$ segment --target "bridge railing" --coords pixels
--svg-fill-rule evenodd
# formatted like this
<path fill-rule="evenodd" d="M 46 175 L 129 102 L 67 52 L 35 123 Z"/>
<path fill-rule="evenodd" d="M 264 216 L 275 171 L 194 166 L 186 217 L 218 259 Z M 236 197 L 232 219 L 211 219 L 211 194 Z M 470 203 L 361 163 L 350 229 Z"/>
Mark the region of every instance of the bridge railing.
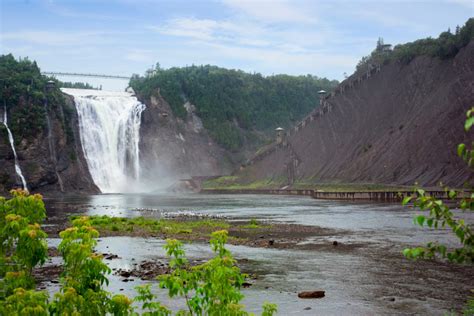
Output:
<path fill-rule="evenodd" d="M 45 75 L 60 76 L 68 76 L 89 77 L 101 78 L 112 79 L 121 79 L 128 80 L 132 77 L 128 76 L 112 75 L 103 74 L 83 73 L 79 73 L 59 72 L 55 72 L 46 71 L 41 73 Z"/>

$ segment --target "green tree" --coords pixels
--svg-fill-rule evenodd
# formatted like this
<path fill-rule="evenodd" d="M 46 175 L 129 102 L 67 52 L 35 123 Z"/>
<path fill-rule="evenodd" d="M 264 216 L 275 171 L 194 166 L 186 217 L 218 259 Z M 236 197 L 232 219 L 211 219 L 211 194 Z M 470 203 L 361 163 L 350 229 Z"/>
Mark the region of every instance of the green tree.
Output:
<path fill-rule="evenodd" d="M 31 269 L 45 261 L 47 248 L 45 241 L 46 236 L 38 223 L 44 221 L 45 211 L 41 195 L 29 195 L 27 191 L 15 190 L 11 199 L 0 198 L 1 247 L 0 268 L 0 315 L 45 315 L 98 315 L 133 316 L 140 315 L 134 310 L 133 301 L 141 303 L 142 315 L 151 316 L 165 316 L 173 314 L 167 307 L 161 304 L 151 292 L 151 285 L 137 287 L 138 296 L 133 300 L 122 294 L 112 294 L 102 287 L 108 283 L 107 275 L 112 271 L 102 260 L 102 256 L 94 251 L 99 233 L 92 227 L 88 217 L 75 218 L 71 227 L 59 233 L 62 240 L 58 248 L 64 260 L 64 271 L 61 277 L 61 289 L 50 302 L 47 292 L 34 290 L 34 282 Z M 214 232 L 211 241 L 211 247 L 216 256 L 204 264 L 190 268 L 180 242 L 176 240 L 168 240 L 165 249 L 172 258 L 170 262 L 172 273 L 161 277 L 160 285 L 168 290 L 170 297 L 180 296 L 185 298 L 189 311 L 178 311 L 175 315 L 248 315 L 240 301 L 243 297 L 239 290 L 245 277 L 235 265 L 235 260 L 225 246 L 227 239 L 227 231 Z M 276 305 L 267 303 L 263 307 L 263 316 L 272 316 L 276 311 Z"/>
<path fill-rule="evenodd" d="M 288 126 L 300 119 L 319 104 L 319 96 L 317 92 L 322 89 L 330 91 L 336 86 L 338 82 L 314 76 L 299 76 L 277 75 L 265 77 L 260 74 L 251 74 L 238 70 L 231 70 L 208 65 L 165 69 L 159 68 L 151 69 L 145 77 L 135 76 L 131 78 L 130 85 L 142 99 L 160 95 L 168 102 L 174 114 L 179 117 L 184 119 L 187 113 L 183 105 L 188 101 L 196 106 L 196 111 L 212 138 L 225 148 L 232 150 L 238 150 L 242 144 L 250 139 L 249 134 L 259 135 L 263 132 L 271 133 L 276 126 Z"/>
<path fill-rule="evenodd" d="M 415 206 L 425 213 L 415 217 L 414 222 L 421 226 L 427 226 L 434 229 L 449 227 L 458 240 L 460 245 L 456 248 L 450 250 L 446 245 L 435 242 L 429 242 L 426 247 L 407 248 L 403 251 L 404 255 L 409 258 L 433 258 L 437 255 L 447 259 L 452 262 L 465 263 L 474 263 L 474 236 L 470 225 L 462 218 L 456 217 L 451 207 L 439 199 L 427 195 L 423 189 L 416 189 L 415 194 L 404 198 L 403 206 L 412 201 Z M 457 208 L 465 212 L 470 212 L 474 211 L 474 193 L 460 192 L 450 189 L 446 189 L 448 193 L 449 198 L 454 201 L 459 197 Z M 471 173 L 474 166 L 474 143 L 469 145 L 463 144 L 458 145 L 457 153 L 467 164 Z M 467 118 L 464 127 L 466 132 L 470 131 L 474 123 L 474 107 L 467 112 Z"/>

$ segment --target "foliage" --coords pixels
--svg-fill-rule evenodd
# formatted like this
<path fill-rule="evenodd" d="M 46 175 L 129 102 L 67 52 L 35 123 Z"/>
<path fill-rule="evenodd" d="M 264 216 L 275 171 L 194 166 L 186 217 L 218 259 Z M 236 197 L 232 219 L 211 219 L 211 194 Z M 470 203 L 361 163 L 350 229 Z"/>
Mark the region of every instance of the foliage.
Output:
<path fill-rule="evenodd" d="M 37 194 L 33 195 L 29 195 L 27 191 L 19 190 L 11 190 L 13 198 L 9 200 L 0 197 L 0 285 L 4 292 L 0 294 L 0 299 L 12 294 L 14 289 L 20 286 L 30 290 L 34 285 L 34 281 L 32 277 L 32 270 L 36 265 L 44 263 L 47 257 L 47 252 L 46 235 L 41 229 L 39 224 L 45 219 L 45 210 L 41 195 Z"/>
<path fill-rule="evenodd" d="M 8 296 L 4 302 L 2 307 L 0 307 L 0 314 L 5 315 L 27 315 L 44 316 L 48 315 L 48 296 L 46 292 L 40 291 L 30 290 L 26 290 L 21 287 L 19 287 L 14 290 L 12 295 Z"/>
<path fill-rule="evenodd" d="M 11 112 L 11 118 L 9 124 L 13 134 L 17 141 L 25 138 L 32 137 L 43 130 L 46 126 L 46 113 L 43 105 L 45 98 L 51 98 L 51 102 L 61 102 L 61 97 L 59 92 L 46 92 L 47 77 L 42 76 L 36 62 L 32 62 L 27 59 L 17 60 L 10 54 L 0 56 L 0 88 L 2 92 L 0 98 L 1 106 L 6 105 L 8 111 Z"/>
<path fill-rule="evenodd" d="M 244 296 L 240 293 L 240 289 L 245 279 L 245 275 L 241 273 L 239 268 L 235 265 L 236 261 L 225 247 L 227 239 L 227 230 L 213 232 L 210 242 L 212 250 L 215 254 L 214 258 L 203 264 L 194 267 L 190 267 L 185 255 L 182 245 L 179 241 L 168 239 L 165 248 L 168 255 L 172 257 L 169 265 L 175 270 L 170 274 L 159 277 L 160 281 L 160 286 L 167 289 L 170 297 L 180 296 L 185 299 L 189 314 L 194 315 L 249 315 L 243 310 L 243 306 L 240 302 Z M 276 310 L 276 305 L 266 303 L 264 306 L 264 311 L 263 315 L 272 315 Z M 184 315 L 187 311 L 179 311 Z"/>
<path fill-rule="evenodd" d="M 79 217 L 74 219 L 71 227 L 59 233 L 62 240 L 58 248 L 64 260 L 64 271 L 61 277 L 61 289 L 50 302 L 47 292 L 34 290 L 34 281 L 32 277 L 32 268 L 45 262 L 47 248 L 45 241 L 46 235 L 38 224 L 45 219 L 45 210 L 41 195 L 29 195 L 27 191 L 16 190 L 11 192 L 13 196 L 9 201 L 0 197 L 1 249 L 1 276 L 0 315 L 103 315 L 130 316 L 140 315 L 134 310 L 133 301 L 141 303 L 142 315 L 152 316 L 159 315 L 172 315 L 171 311 L 159 302 L 151 291 L 151 284 L 137 287 L 138 296 L 133 300 L 124 295 L 110 293 L 102 287 L 108 283 L 107 275 L 112 271 L 102 260 L 102 255 L 94 252 L 99 234 L 92 226 L 90 217 Z M 175 315 L 248 315 L 239 302 L 243 297 L 240 290 L 245 277 L 235 265 L 235 260 L 225 246 L 227 239 L 227 231 L 217 231 L 212 234 L 211 247 L 216 257 L 199 266 L 190 267 L 180 242 L 176 240 L 168 240 L 165 249 L 172 258 L 170 264 L 173 273 L 161 277 L 160 286 L 168 290 L 170 297 L 183 296 L 186 300 L 188 311 L 179 311 Z M 262 315 L 271 316 L 277 311 L 275 304 L 264 303 Z M 110 221 L 110 218 L 94 218 L 97 220 Z M 146 223 L 143 217 L 137 223 Z"/>
<path fill-rule="evenodd" d="M 88 83 L 78 82 L 59 82 L 59 86 L 62 88 L 67 88 L 82 89 L 86 89 L 101 90 L 101 89 L 94 87 Z"/>
<path fill-rule="evenodd" d="M 405 205 L 412 200 L 414 205 L 422 211 L 428 211 L 429 215 L 419 215 L 414 218 L 415 223 L 421 226 L 427 226 L 434 229 L 449 227 L 460 243 L 460 247 L 453 249 L 449 249 L 444 245 L 437 242 L 429 242 L 426 247 L 407 248 L 403 251 L 404 255 L 409 258 L 433 258 L 438 255 L 451 261 L 461 263 L 465 262 L 470 263 L 474 263 L 474 236 L 470 226 L 466 223 L 464 219 L 455 217 L 453 211 L 443 201 L 427 195 L 425 191 L 421 189 L 416 189 L 415 194 L 404 198 L 403 205 Z M 446 189 L 449 197 L 453 201 L 460 196 L 461 198 L 457 207 L 463 211 L 474 211 L 474 192 L 465 197 L 462 192 Z M 465 144 L 458 145 L 458 154 L 468 165 L 472 172 L 473 165 L 474 151 L 472 148 L 468 149 Z M 467 117 L 465 127 L 466 133 L 470 130 L 473 124 L 474 112 L 474 107 L 467 112 Z"/>
<path fill-rule="evenodd" d="M 366 71 L 369 65 L 381 65 L 393 60 L 406 64 L 418 56 L 424 55 L 446 59 L 452 58 L 458 53 L 460 49 L 468 45 L 470 41 L 474 38 L 474 18 L 469 18 L 463 27 L 457 27 L 454 34 L 449 30 L 440 34 L 436 39 L 430 38 L 422 39 L 409 43 L 397 45 L 391 50 L 386 50 L 382 49 L 383 45 L 383 40 L 379 39 L 376 49 L 368 56 L 363 57 L 357 66 L 357 71 Z"/>
<path fill-rule="evenodd" d="M 463 315 L 467 316 L 471 316 L 474 315 L 474 290 L 471 290 L 471 295 L 467 302 L 467 303 L 463 310 Z"/>
<path fill-rule="evenodd" d="M 238 150 L 246 137 L 244 131 L 257 130 L 261 131 L 272 130 L 279 125 L 287 126 L 300 119 L 307 113 L 319 104 L 319 96 L 317 92 L 322 89 L 330 90 L 337 85 L 337 81 L 331 81 L 327 79 L 309 75 L 303 76 L 274 75 L 265 77 L 260 74 L 251 74 L 238 70 L 231 70 L 208 65 L 204 66 L 193 66 L 188 67 L 163 69 L 158 66 L 154 69 L 148 71 L 145 77 L 134 75 L 130 81 L 130 85 L 140 97 L 147 99 L 158 93 L 169 103 L 174 114 L 181 118 L 185 118 L 187 113 L 183 105 L 187 100 L 196 106 L 196 111 L 202 120 L 205 127 L 213 138 L 220 144 L 231 150 Z"/>
<path fill-rule="evenodd" d="M 156 301 L 156 297 L 151 291 L 151 284 L 148 284 L 136 287 L 139 296 L 135 297 L 135 301 L 143 303 L 141 306 L 143 311 L 142 316 L 164 316 L 171 315 L 171 311 L 167 307 Z"/>
<path fill-rule="evenodd" d="M 69 314 L 77 313 L 91 315 L 103 315 L 107 312 L 110 302 L 109 293 L 102 289 L 103 284 L 108 284 L 108 280 L 105 275 L 111 272 L 110 268 L 102 261 L 102 255 L 94 253 L 93 250 L 97 242 L 95 238 L 99 237 L 99 233 L 91 226 L 87 217 L 82 217 L 73 221 L 73 226 L 61 232 L 60 236 L 62 240 L 58 248 L 64 260 L 64 272 L 61 279 L 62 286 L 60 293 L 57 293 L 51 307 L 52 314 L 63 314 L 65 310 Z M 117 307 L 117 303 L 113 306 Z"/>
<path fill-rule="evenodd" d="M 66 103 L 63 95 L 59 88 L 59 81 L 54 78 L 43 76 L 36 62 L 25 59 L 16 60 L 11 54 L 7 55 L 0 55 L 0 87 L 1 91 L 0 100 L 0 106 L 3 108 L 5 104 L 9 117 L 9 126 L 17 145 L 24 139 L 32 139 L 44 132 L 47 126 L 47 114 L 57 116 L 63 129 L 65 130 L 68 145 L 74 140 L 74 136 L 71 125 L 73 110 Z M 54 81 L 54 87 L 48 86 L 48 81 Z"/>

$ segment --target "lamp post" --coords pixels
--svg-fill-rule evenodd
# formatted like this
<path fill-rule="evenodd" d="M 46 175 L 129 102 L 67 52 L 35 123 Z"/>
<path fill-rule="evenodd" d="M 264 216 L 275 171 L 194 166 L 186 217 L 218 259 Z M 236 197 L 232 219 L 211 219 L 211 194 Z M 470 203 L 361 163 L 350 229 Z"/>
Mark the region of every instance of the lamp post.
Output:
<path fill-rule="evenodd" d="M 278 145 L 283 143 L 284 139 L 283 140 L 284 136 L 284 129 L 280 127 L 279 127 L 275 129 L 276 133 L 276 142 Z"/>
<path fill-rule="evenodd" d="M 320 106 L 324 105 L 323 104 L 323 99 L 327 92 L 325 90 L 322 90 L 318 91 L 318 93 L 320 102 Z"/>

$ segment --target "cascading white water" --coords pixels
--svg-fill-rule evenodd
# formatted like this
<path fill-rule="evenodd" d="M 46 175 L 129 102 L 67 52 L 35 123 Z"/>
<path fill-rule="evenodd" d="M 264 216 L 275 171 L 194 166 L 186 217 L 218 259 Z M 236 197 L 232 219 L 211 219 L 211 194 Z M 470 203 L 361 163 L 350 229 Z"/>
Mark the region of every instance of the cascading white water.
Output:
<path fill-rule="evenodd" d="M 135 96 L 126 92 L 119 92 L 78 89 L 69 89 L 63 88 L 63 92 L 73 96 L 78 114 L 80 135 L 85 156 L 92 177 L 95 183 L 103 193 L 131 192 L 138 191 L 137 187 L 140 174 L 139 145 L 140 136 L 139 132 L 141 120 L 141 114 L 145 108 L 144 104 L 140 103 Z"/>
<path fill-rule="evenodd" d="M 9 141 L 14 155 L 15 170 L 17 174 L 21 180 L 22 184 L 24 190 L 28 190 L 27 184 L 22 172 L 21 168 L 19 164 L 17 155 L 16 150 L 14 144 L 14 139 L 10 129 L 9 128 L 8 123 L 7 110 L 5 105 L 4 108 L 3 123 L 7 130 L 8 136 Z"/>

